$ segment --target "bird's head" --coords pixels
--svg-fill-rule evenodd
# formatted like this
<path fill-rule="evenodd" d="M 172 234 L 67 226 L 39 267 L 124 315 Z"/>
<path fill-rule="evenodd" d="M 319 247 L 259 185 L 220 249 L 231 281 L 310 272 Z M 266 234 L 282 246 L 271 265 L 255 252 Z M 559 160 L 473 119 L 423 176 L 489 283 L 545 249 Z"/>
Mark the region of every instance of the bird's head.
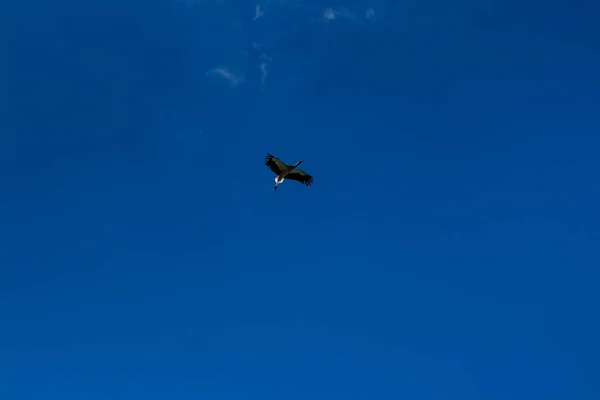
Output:
<path fill-rule="evenodd" d="M 300 160 L 294 165 L 296 166 L 300 165 L 304 160 Z"/>

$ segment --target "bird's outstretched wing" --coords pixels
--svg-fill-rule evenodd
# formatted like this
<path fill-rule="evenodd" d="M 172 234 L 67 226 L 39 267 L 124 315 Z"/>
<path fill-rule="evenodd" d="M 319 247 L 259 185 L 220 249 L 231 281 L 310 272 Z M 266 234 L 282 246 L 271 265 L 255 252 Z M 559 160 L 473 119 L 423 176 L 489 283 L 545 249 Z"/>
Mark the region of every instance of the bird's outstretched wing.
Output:
<path fill-rule="evenodd" d="M 269 167 L 274 173 L 278 175 L 282 173 L 286 166 L 286 164 L 284 163 L 278 158 L 268 153 L 267 154 L 265 158 L 265 165 Z"/>
<path fill-rule="evenodd" d="M 294 169 L 288 173 L 285 177 L 287 179 L 295 180 L 304 184 L 308 187 L 309 186 L 313 183 L 313 177 L 305 172 L 305 171 L 298 169 Z"/>

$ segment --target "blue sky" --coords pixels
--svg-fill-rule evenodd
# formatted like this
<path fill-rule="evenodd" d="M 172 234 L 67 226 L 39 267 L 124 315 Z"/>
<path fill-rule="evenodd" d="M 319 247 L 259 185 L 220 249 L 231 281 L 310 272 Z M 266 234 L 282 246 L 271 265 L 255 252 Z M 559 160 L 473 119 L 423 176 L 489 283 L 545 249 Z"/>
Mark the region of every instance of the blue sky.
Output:
<path fill-rule="evenodd" d="M 599 7 L 589 2 L 507 1 L 304 1 L 168 0 L 74 1 L 15 1 L 2 5 L 3 59 L 0 65 L 0 314 L 0 398 L 5 399 L 461 399 L 599 399 L 600 324 L 597 319 L 600 248 L 599 118 L 600 54 Z M 274 193 L 274 176 L 262 162 L 267 151 L 290 163 L 304 158 L 303 168 L 316 178 L 310 189 L 288 180 Z"/>

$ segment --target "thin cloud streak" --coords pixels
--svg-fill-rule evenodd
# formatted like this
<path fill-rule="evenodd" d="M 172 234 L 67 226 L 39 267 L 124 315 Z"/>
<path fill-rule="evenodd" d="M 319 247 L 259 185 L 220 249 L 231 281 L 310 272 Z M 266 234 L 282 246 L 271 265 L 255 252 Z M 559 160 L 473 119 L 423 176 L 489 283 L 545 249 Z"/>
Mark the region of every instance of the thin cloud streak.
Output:
<path fill-rule="evenodd" d="M 375 12 L 371 7 L 365 11 L 364 17 L 358 17 L 346 7 L 342 6 L 335 9 L 330 7 L 324 10 L 322 18 L 326 22 L 336 20 L 347 20 L 353 23 L 358 25 L 362 25 L 365 23 L 364 19 L 369 19 L 374 16 Z"/>
<path fill-rule="evenodd" d="M 262 87 L 265 83 L 266 76 L 268 75 L 267 64 L 267 63 L 263 61 L 260 65 L 261 75 L 261 85 Z"/>
<path fill-rule="evenodd" d="M 317 24 L 330 25 L 333 30 L 340 24 L 344 25 L 348 23 L 364 27 L 373 26 L 377 19 L 374 8 L 366 6 L 351 9 L 345 6 L 309 5 L 302 4 L 295 0 L 255 0 L 254 14 L 251 21 L 269 19 L 271 15 L 278 16 L 279 9 L 288 9 L 286 13 L 298 14 L 291 27 L 284 28 L 281 36 L 285 36 L 287 32 L 296 30 L 299 26 Z M 272 65 L 271 60 L 266 54 L 262 44 L 251 42 L 252 49 L 247 47 L 243 51 L 244 45 L 241 41 L 237 53 L 247 59 L 245 66 L 235 61 L 227 63 L 228 67 L 222 66 L 211 69 L 204 74 L 204 78 L 211 78 L 226 83 L 233 88 L 242 85 L 259 86 L 261 91 L 266 88 L 266 81 L 270 74 Z M 194 4 L 230 4 L 221 0 L 175 0 L 189 5 Z M 234 15 L 228 24 L 237 26 L 242 35 L 245 31 L 247 22 L 240 22 Z M 257 21 L 254 25 L 250 22 L 254 29 L 264 30 L 268 32 L 273 29 L 270 24 L 263 25 Z M 275 13 L 271 14 L 273 6 Z M 265 14 L 267 7 L 270 11 Z M 238 72 L 233 74 L 232 70 Z M 270 35 L 267 41 L 271 40 Z"/>
<path fill-rule="evenodd" d="M 256 4 L 255 15 L 254 20 L 256 20 L 260 18 L 264 15 L 264 11 L 261 9 L 261 5 L 259 3 L 257 6 Z"/>
<path fill-rule="evenodd" d="M 204 77 L 220 77 L 228 81 L 230 85 L 235 86 L 239 85 L 242 81 L 242 78 L 232 73 L 225 68 L 221 67 L 215 68 L 210 70 L 205 73 Z"/>

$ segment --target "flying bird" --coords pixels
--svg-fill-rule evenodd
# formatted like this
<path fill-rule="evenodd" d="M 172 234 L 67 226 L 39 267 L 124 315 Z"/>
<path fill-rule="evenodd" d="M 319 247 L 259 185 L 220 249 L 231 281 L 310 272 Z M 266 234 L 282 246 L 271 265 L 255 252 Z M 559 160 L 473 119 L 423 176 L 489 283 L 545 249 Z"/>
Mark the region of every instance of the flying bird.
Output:
<path fill-rule="evenodd" d="M 302 170 L 295 168 L 303 162 L 303 160 L 298 161 L 295 165 L 288 165 L 267 152 L 265 159 L 265 165 L 267 166 L 276 174 L 274 190 L 276 190 L 278 187 L 286 178 L 300 182 L 304 184 L 308 187 L 313 183 L 313 177 Z"/>

